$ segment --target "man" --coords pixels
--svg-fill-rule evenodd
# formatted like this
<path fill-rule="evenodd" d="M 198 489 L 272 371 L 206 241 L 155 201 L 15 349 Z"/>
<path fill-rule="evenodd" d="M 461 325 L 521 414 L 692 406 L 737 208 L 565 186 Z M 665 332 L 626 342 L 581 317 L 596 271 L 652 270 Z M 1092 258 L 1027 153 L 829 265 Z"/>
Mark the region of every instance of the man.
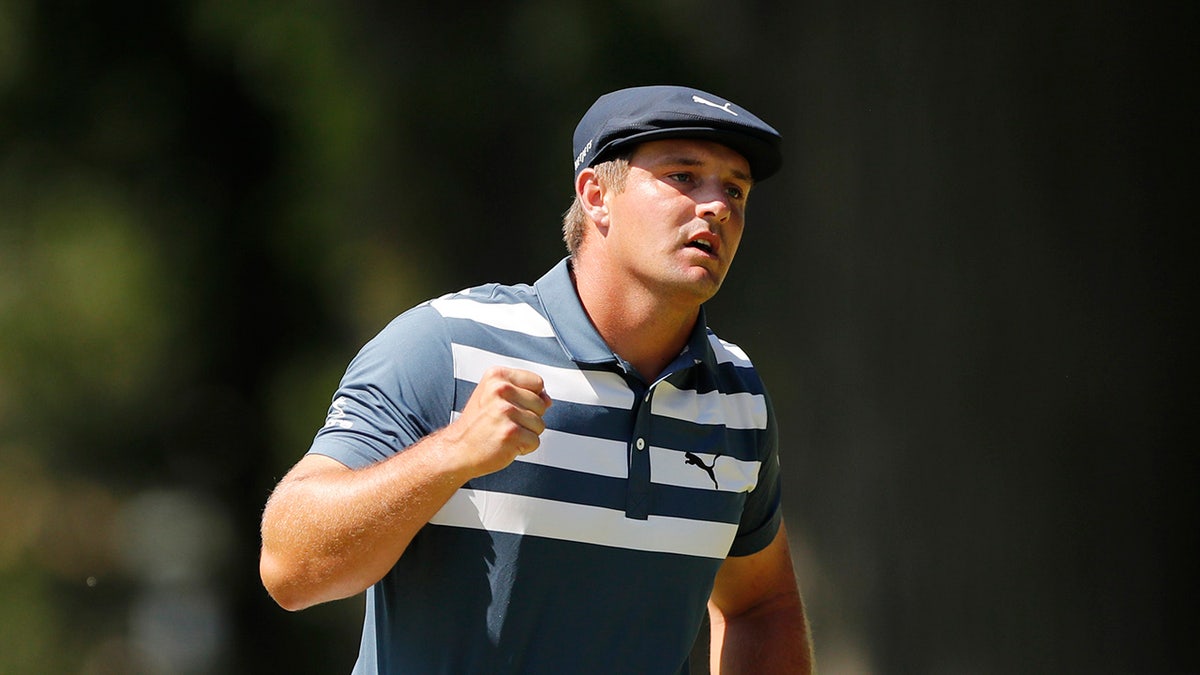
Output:
<path fill-rule="evenodd" d="M 713 672 L 806 673 L 813 668 L 808 629 L 782 523 L 775 419 L 764 386 L 743 351 L 708 332 L 702 305 L 717 292 L 738 249 L 750 188 L 780 168 L 779 133 L 748 111 L 706 91 L 666 86 L 630 88 L 599 97 L 575 129 L 575 202 L 563 220 L 569 256 L 533 285 L 486 285 L 424 303 L 401 315 L 364 347 L 350 365 L 310 451 L 281 481 L 263 512 L 261 574 L 267 590 L 289 611 L 367 591 L 367 609 L 356 673 L 687 673 L 687 657 L 708 608 Z"/>

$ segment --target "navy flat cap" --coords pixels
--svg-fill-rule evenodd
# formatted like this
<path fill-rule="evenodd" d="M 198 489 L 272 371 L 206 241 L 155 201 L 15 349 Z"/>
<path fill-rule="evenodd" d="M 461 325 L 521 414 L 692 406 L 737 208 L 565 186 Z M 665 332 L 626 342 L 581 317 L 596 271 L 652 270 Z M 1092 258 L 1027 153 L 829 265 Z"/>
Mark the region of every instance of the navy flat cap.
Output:
<path fill-rule="evenodd" d="M 609 159 L 639 143 L 668 138 L 696 138 L 716 141 L 733 149 L 747 159 L 755 182 L 764 180 L 778 171 L 782 164 L 781 137 L 778 131 L 745 109 L 719 96 L 692 88 L 677 86 L 644 86 L 619 90 L 599 97 L 579 122 L 573 135 L 575 176 L 584 168 Z"/>

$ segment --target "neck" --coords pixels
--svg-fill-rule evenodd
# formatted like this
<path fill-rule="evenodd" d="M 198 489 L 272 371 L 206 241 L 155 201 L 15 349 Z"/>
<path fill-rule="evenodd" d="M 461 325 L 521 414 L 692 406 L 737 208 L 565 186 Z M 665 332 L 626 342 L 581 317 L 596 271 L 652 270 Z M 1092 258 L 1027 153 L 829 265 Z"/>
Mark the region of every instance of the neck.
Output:
<path fill-rule="evenodd" d="M 683 349 L 688 341 L 699 315 L 699 304 L 671 302 L 649 289 L 608 279 L 591 265 L 579 265 L 577 261 L 573 269 L 573 278 L 583 308 L 601 336 L 615 354 L 627 361 L 649 382 L 655 380 Z"/>

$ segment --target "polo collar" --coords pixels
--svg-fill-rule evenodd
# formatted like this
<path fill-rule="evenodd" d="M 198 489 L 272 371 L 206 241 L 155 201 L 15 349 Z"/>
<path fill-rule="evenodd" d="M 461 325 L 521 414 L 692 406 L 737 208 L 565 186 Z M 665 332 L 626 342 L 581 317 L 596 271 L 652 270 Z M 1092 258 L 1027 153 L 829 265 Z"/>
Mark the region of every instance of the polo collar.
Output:
<path fill-rule="evenodd" d="M 566 257 L 533 284 L 543 309 L 564 352 L 575 362 L 586 364 L 600 364 L 620 361 L 598 333 L 582 306 L 571 276 L 570 258 Z M 705 310 L 701 306 L 698 318 L 680 359 L 688 358 L 692 363 L 703 363 L 710 368 L 715 366 L 716 360 L 709 341 Z"/>
<path fill-rule="evenodd" d="M 692 358 L 693 364 L 702 364 L 710 370 L 715 369 L 717 364 L 716 357 L 710 342 L 710 333 L 707 322 L 705 308 L 701 305 L 697 319 L 684 351 L 680 356 Z"/>

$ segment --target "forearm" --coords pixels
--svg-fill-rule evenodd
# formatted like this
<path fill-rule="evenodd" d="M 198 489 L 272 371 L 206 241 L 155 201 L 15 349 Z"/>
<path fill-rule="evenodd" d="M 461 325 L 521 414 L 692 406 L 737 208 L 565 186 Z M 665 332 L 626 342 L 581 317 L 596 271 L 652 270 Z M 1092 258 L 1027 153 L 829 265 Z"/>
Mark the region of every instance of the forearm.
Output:
<path fill-rule="evenodd" d="M 710 605 L 711 644 L 710 649 L 710 669 L 713 674 L 727 675 L 739 673 L 782 673 L 806 675 L 816 672 L 810 632 L 800 596 L 784 596 L 739 616 L 727 617 Z"/>
<path fill-rule="evenodd" d="M 259 569 L 265 586 L 280 605 L 291 611 L 357 594 L 383 577 L 397 561 L 416 534 L 467 479 L 444 460 L 445 446 L 436 434 L 385 461 L 359 471 L 335 470 L 300 471 L 281 482 L 267 503 L 262 520 L 263 546 Z"/>
<path fill-rule="evenodd" d="M 528 371 L 495 367 L 486 370 L 457 420 L 387 460 L 355 472 L 328 458 L 310 454 L 300 461 L 280 483 L 263 513 L 260 573 L 265 587 L 281 606 L 292 610 L 357 594 L 382 578 L 402 555 L 414 536 L 469 479 L 506 468 L 517 456 L 535 451 L 545 426 L 542 416 L 551 403 L 540 376 Z"/>

